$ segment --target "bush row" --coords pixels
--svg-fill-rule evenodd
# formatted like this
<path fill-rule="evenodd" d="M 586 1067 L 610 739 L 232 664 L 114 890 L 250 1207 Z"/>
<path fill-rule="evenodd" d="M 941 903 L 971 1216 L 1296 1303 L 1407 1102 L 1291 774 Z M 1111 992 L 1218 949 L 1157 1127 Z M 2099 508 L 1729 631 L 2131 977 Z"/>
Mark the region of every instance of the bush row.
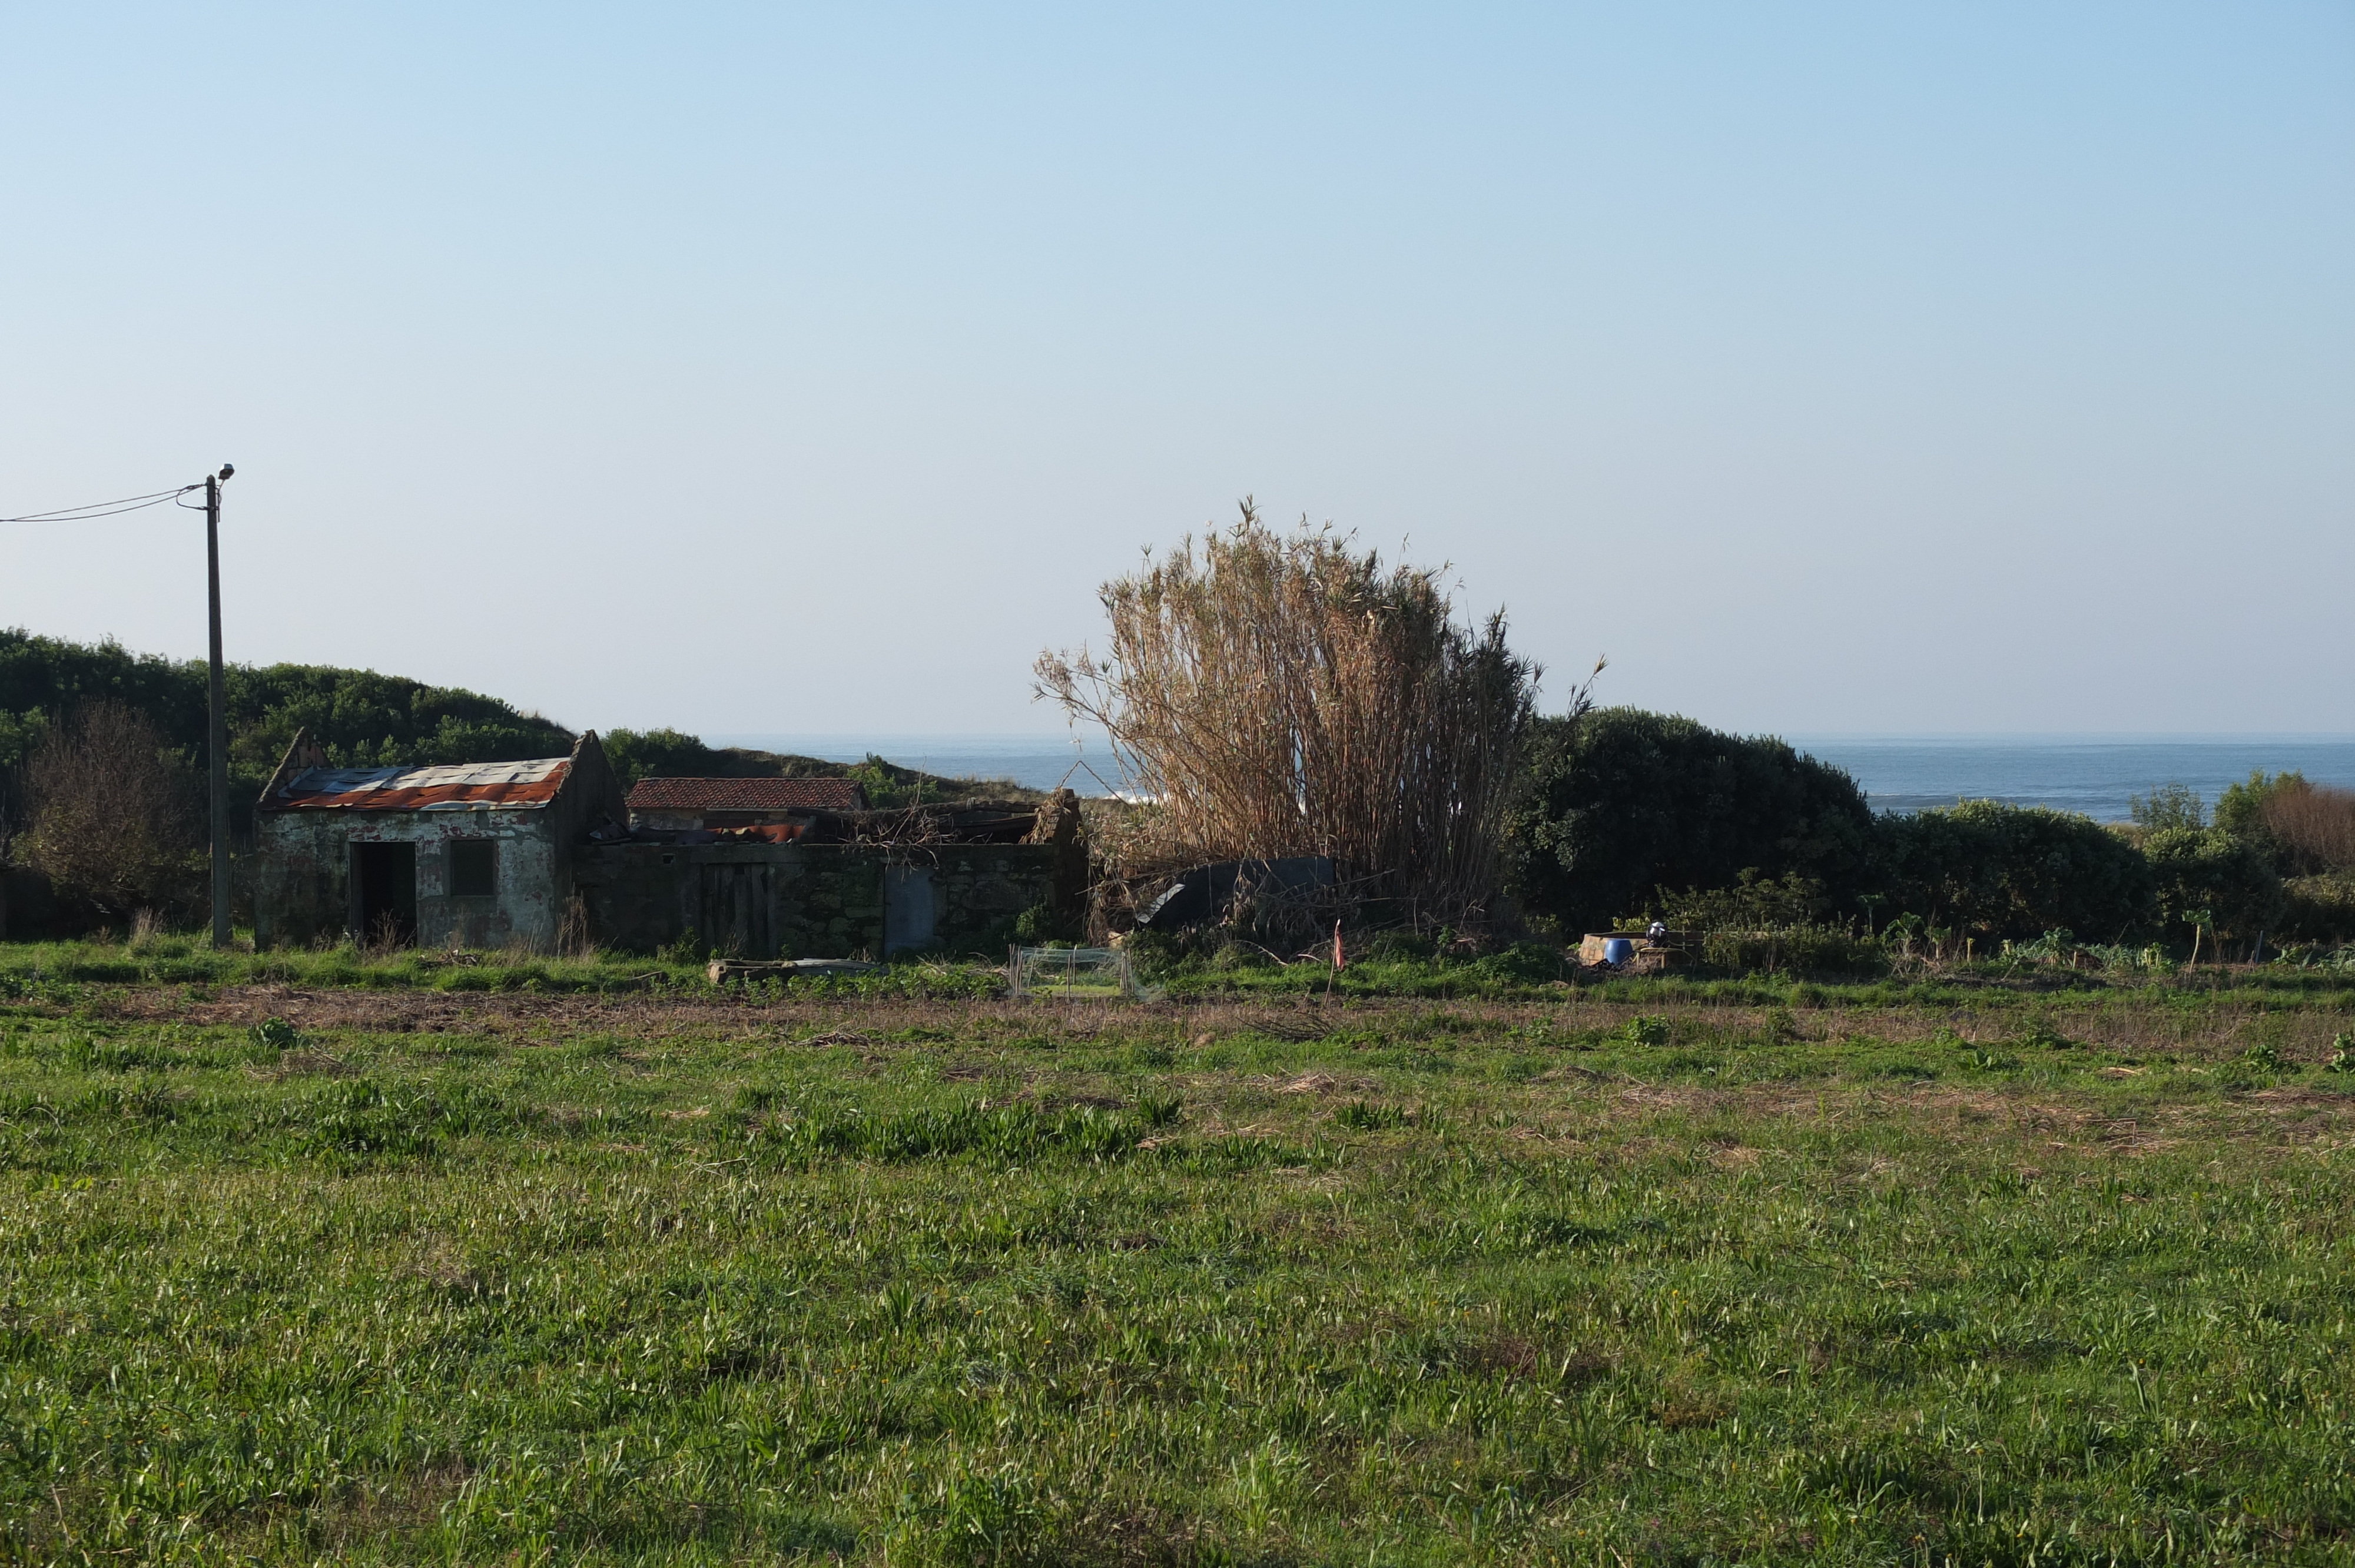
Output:
<path fill-rule="evenodd" d="M 2223 941 L 2355 939 L 2355 868 L 2331 866 L 2328 832 L 2306 821 L 2328 814 L 2339 792 L 2310 789 L 2294 775 L 2255 779 L 2228 793 L 2211 827 L 2190 792 L 2164 793 L 2125 832 L 2069 812 L 1980 800 L 1913 813 L 1875 815 L 1849 775 L 1773 739 L 1730 736 L 1685 719 L 1623 708 L 1538 724 L 1524 801 L 1510 825 L 1521 909 L 1571 938 L 1642 913 L 1708 932 L 1907 921 L 1917 929 L 1991 942 L 2066 928 L 2099 943 Z"/>

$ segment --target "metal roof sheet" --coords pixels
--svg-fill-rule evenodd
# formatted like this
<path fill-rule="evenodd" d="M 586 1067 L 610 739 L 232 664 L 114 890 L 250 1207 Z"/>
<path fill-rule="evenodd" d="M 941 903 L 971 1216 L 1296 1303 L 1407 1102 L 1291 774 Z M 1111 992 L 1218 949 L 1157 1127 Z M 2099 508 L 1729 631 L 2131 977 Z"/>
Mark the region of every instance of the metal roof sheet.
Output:
<path fill-rule="evenodd" d="M 263 805 L 267 810 L 452 810 L 541 808 L 554 800 L 569 773 L 570 758 L 558 758 L 524 761 L 421 768 L 366 769 L 313 768 L 293 776 Z"/>
<path fill-rule="evenodd" d="M 657 810 L 721 811 L 808 810 L 850 811 L 862 809 L 865 799 L 858 784 L 851 779 L 819 778 L 655 778 L 642 780 L 630 789 L 626 805 L 633 810 Z"/>

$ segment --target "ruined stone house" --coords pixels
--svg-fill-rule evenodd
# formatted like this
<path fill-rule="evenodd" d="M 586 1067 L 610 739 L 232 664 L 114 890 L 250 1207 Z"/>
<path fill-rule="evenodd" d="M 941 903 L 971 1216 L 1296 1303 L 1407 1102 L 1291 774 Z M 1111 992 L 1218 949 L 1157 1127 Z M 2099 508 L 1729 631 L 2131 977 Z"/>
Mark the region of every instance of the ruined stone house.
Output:
<path fill-rule="evenodd" d="M 257 943 L 266 947 L 341 938 L 550 951 L 570 928 L 598 946 L 641 951 L 677 946 L 749 959 L 879 957 L 911 950 L 984 952 L 1001 947 L 1023 913 L 1042 907 L 1068 915 L 1085 906 L 1087 856 L 1076 797 L 1063 790 L 1043 805 L 990 803 L 870 812 L 852 791 L 826 793 L 837 810 L 803 791 L 719 791 L 706 786 L 810 784 L 812 780 L 666 780 L 636 820 L 592 733 L 568 758 L 443 768 L 334 768 L 307 736 L 299 736 L 260 800 L 254 875 Z M 730 811 L 773 819 L 721 827 Z M 692 826 L 664 826 L 666 810 L 691 819 Z"/>
<path fill-rule="evenodd" d="M 637 951 L 677 945 L 747 959 L 872 957 L 931 949 L 964 953 L 1001 950 L 1017 918 L 1034 908 L 1073 917 L 1086 904 L 1087 851 L 1076 797 L 1066 789 L 1043 803 L 973 802 L 886 810 L 808 812 L 789 842 L 769 841 L 761 827 L 666 830 L 649 827 L 642 815 L 626 840 L 588 846 L 576 861 L 576 881 L 596 940 Z M 684 799 L 698 799 L 691 786 L 733 780 L 671 780 Z"/>
<path fill-rule="evenodd" d="M 298 736 L 258 802 L 254 884 L 257 945 L 264 948 L 353 935 L 369 940 L 488 948 L 517 945 L 541 951 L 556 948 L 574 893 L 574 862 L 591 831 L 609 824 L 617 832 L 624 810 L 622 790 L 592 731 L 566 758 L 441 767 L 336 768 L 306 734 Z"/>

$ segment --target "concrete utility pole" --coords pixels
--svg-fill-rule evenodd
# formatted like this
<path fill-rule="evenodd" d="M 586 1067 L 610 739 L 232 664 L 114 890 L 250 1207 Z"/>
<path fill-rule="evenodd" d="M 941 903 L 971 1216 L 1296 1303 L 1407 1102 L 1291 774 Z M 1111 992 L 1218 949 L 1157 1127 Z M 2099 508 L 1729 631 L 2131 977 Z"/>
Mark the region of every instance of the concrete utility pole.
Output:
<path fill-rule="evenodd" d="M 212 943 L 217 949 L 230 946 L 230 873 L 226 705 L 221 625 L 218 535 L 221 489 L 233 473 L 233 465 L 224 465 L 218 475 L 208 475 L 206 488 L 209 633 L 208 711 Z"/>

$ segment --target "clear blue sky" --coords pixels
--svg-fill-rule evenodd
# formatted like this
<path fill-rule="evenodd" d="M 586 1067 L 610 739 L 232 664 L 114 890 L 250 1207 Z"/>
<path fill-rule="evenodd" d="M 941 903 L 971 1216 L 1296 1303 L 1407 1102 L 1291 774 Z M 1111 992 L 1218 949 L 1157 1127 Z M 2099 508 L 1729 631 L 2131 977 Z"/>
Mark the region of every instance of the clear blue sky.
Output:
<path fill-rule="evenodd" d="M 1467 609 L 1508 606 L 1519 642 L 1564 679 L 1608 651 L 1603 694 L 1741 729 L 1804 732 L 2355 730 L 2355 6 L 2244 5 L 971 7 L 7 5 L 0 17 L 0 515 L 163 487 L 229 460 L 230 655 L 370 665 L 506 695 L 577 726 L 675 724 L 709 732 L 1052 729 L 1028 694 L 1031 657 L 1096 630 L 1092 586 L 1246 494 L 1456 567 Z M 202 651 L 201 525 L 167 511 L 83 532 L 0 527 L 0 622 L 186 655 Z"/>

